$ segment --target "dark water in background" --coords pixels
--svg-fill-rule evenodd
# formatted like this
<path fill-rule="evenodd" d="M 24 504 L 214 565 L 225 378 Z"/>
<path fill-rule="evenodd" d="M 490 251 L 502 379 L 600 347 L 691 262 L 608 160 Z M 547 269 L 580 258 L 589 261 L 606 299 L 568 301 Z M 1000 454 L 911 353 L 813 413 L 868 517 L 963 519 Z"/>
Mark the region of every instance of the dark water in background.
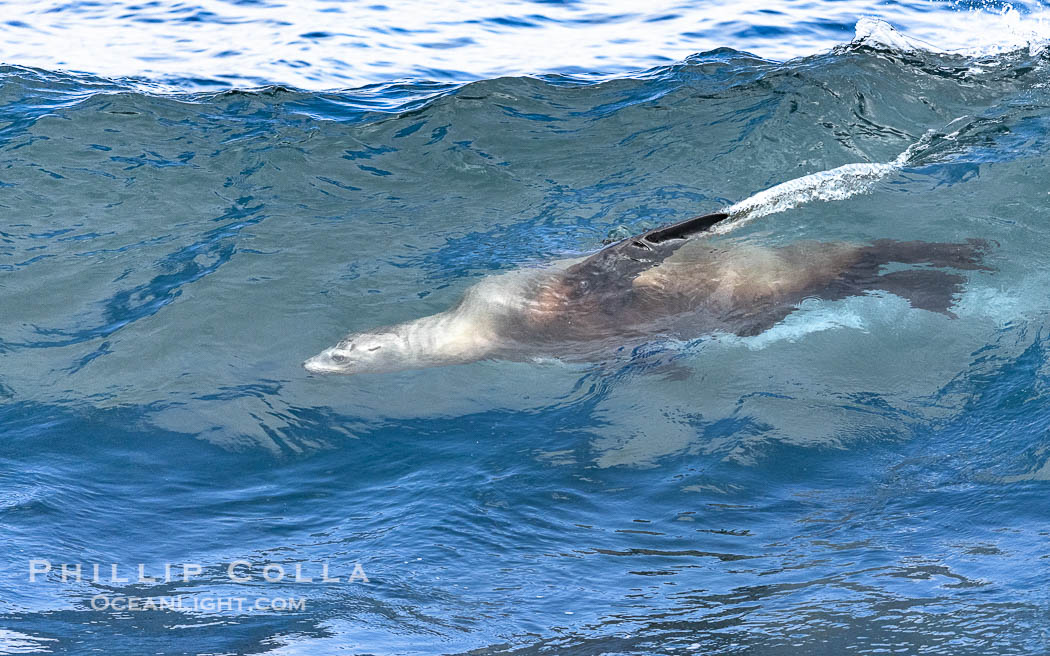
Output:
<path fill-rule="evenodd" d="M 492 654 L 1041 654 L 1050 651 L 1048 311 L 1050 56 L 1041 46 L 974 55 L 910 50 L 884 28 L 876 38 L 779 64 L 724 47 L 642 74 L 595 82 L 584 76 L 507 77 L 470 83 L 404 81 L 336 92 L 288 90 L 149 92 L 141 83 L 9 66 L 0 69 L 0 332 L 0 653 L 209 654 L 459 653 Z M 861 193 L 822 183 L 815 190 L 829 199 L 754 219 L 725 238 L 769 246 L 801 239 L 994 239 L 993 272 L 971 275 L 951 321 L 884 294 L 824 304 L 815 300 L 766 335 L 654 344 L 592 365 L 490 362 L 398 374 L 336 378 L 308 377 L 299 363 L 346 332 L 438 312 L 483 275 L 591 251 L 621 226 L 633 231 L 735 203 L 776 184 L 855 162 L 890 163 L 911 146 L 910 156 Z M 304 610 L 92 610 L 94 596 L 306 598 Z M 28 582 L 28 561 L 118 564 L 121 576 L 162 575 L 164 564 L 200 563 L 202 574 L 168 583 L 62 582 L 57 571 Z M 340 583 L 262 582 L 263 563 L 300 564 L 315 579 L 326 562 Z M 226 565 L 239 559 L 256 563 L 253 582 L 232 583 Z M 370 582 L 345 583 L 357 562 Z"/>

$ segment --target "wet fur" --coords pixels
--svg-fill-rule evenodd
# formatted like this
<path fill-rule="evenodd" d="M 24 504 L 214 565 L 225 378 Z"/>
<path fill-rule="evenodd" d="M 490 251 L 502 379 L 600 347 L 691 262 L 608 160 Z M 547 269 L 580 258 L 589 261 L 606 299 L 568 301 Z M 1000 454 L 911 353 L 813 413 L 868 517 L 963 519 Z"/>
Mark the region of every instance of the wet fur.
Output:
<path fill-rule="evenodd" d="M 573 293 L 571 281 L 554 279 L 539 290 L 530 306 L 524 329 L 514 336 L 522 341 L 592 340 L 603 336 L 663 333 L 686 339 L 715 331 L 747 336 L 761 333 L 787 316 L 807 297 L 836 300 L 880 289 L 907 298 L 914 307 L 953 316 L 949 309 L 965 278 L 954 272 L 925 268 L 882 273 L 883 266 L 893 263 L 971 270 L 988 268 L 981 263 L 987 244 L 976 239 L 959 244 L 881 240 L 868 245 L 833 242 L 804 241 L 777 248 L 754 246 L 719 246 L 699 239 L 659 265 L 635 276 L 628 290 L 599 291 L 584 297 Z"/>
<path fill-rule="evenodd" d="M 311 371 L 348 373 L 403 369 L 473 361 L 490 357 L 519 359 L 540 354 L 585 359 L 631 340 L 659 335 L 688 338 L 720 331 L 744 336 L 762 333 L 792 312 L 808 297 L 836 300 L 880 289 L 904 297 L 916 308 L 954 316 L 949 310 L 965 279 L 954 270 L 988 269 L 983 263 L 987 242 L 940 243 L 879 240 L 867 245 L 809 241 L 773 248 L 750 245 L 721 245 L 697 238 L 652 265 L 628 257 L 608 258 L 609 266 L 595 268 L 596 257 L 546 270 L 521 271 L 487 279 L 467 291 L 462 300 L 448 311 L 392 327 L 351 336 L 305 363 Z M 912 268 L 884 273 L 884 266 L 895 263 Z M 336 357 L 355 361 L 352 367 L 333 362 Z"/>

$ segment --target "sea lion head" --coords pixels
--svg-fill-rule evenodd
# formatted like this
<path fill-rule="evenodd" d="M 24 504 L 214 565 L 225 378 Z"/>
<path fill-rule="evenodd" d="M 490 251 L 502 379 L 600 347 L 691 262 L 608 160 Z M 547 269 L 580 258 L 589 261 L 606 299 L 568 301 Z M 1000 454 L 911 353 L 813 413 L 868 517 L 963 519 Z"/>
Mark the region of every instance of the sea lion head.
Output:
<path fill-rule="evenodd" d="M 558 295 L 539 305 L 529 299 L 539 281 L 550 282 L 551 274 L 530 272 L 523 275 L 505 274 L 481 282 L 470 289 L 456 306 L 444 312 L 366 332 L 351 334 L 332 347 L 305 361 L 303 365 L 310 373 L 341 374 L 382 373 L 473 362 L 487 358 L 513 340 L 508 333 L 513 333 L 513 327 L 530 321 L 544 323 L 544 317 L 558 310 Z M 539 313 L 540 317 L 532 317 L 529 313 Z"/>
<path fill-rule="evenodd" d="M 339 374 L 378 373 L 395 371 L 414 367 L 418 358 L 410 351 L 408 340 L 403 334 L 391 331 L 379 331 L 374 332 L 351 334 L 334 346 L 326 349 L 302 364 L 311 373 Z"/>

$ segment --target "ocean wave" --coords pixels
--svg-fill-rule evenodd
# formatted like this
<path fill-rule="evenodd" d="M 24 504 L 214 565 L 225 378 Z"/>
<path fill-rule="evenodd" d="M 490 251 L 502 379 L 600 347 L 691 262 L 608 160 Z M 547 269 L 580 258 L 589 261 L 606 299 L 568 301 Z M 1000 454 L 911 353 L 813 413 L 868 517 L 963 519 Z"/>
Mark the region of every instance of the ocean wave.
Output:
<path fill-rule="evenodd" d="M 579 3 L 461 1 L 453 8 L 415 0 L 392 7 L 380 3 L 337 5 L 317 0 L 296 3 L 294 10 L 272 3 L 199 0 L 193 3 L 150 2 L 83 3 L 51 0 L 37 3 L 6 24 L 1 40 L 5 63 L 54 70 L 77 71 L 177 90 L 205 91 L 226 88 L 251 88 L 277 84 L 312 90 L 359 87 L 363 84 L 415 80 L 455 83 L 506 76 L 564 75 L 592 80 L 637 73 L 685 59 L 691 53 L 728 47 L 777 62 L 817 54 L 857 39 L 891 46 L 976 55 L 1044 47 L 1050 34 L 1050 12 L 1039 2 L 942 2 L 911 0 L 905 2 L 767 3 L 760 8 L 739 7 L 730 18 L 716 5 L 683 5 L 676 0 L 665 0 L 643 7 L 621 0 Z"/>
<path fill-rule="evenodd" d="M 899 33 L 880 23 L 858 23 L 849 4 L 785 5 L 765 19 L 746 8 L 739 23 L 701 24 L 680 51 L 645 41 L 617 44 L 584 70 L 540 68 L 542 52 L 445 75 L 419 49 L 467 57 L 505 33 L 545 35 L 554 16 L 580 36 L 633 29 L 665 8 L 589 14 L 575 2 L 472 6 L 476 45 L 454 40 L 450 25 L 402 36 L 387 19 L 375 43 L 428 40 L 379 73 L 364 65 L 324 63 L 341 42 L 333 26 L 312 25 L 296 46 L 263 38 L 310 22 L 268 2 L 182 4 L 178 29 L 164 4 L 57 6 L 55 22 L 77 15 L 135 24 L 101 66 L 76 43 L 64 51 L 93 73 L 72 74 L 36 46 L 69 34 L 59 30 L 8 50 L 40 58 L 0 68 L 0 428 L 0 467 L 6 484 L 0 517 L 9 552 L 61 562 L 203 563 L 205 573 L 193 581 L 115 586 L 50 580 L 27 586 L 24 563 L 0 569 L 5 604 L 0 650 L 139 652 L 286 653 L 357 648 L 386 653 L 516 653 L 549 650 L 634 653 L 715 651 L 820 652 L 830 641 L 874 652 L 890 644 L 944 654 L 1033 653 L 1045 642 L 1042 563 L 1049 395 L 1047 377 L 1050 121 L 1047 47 L 1019 32 L 992 35 L 1010 46 L 961 51 L 917 27 L 951 11 L 962 21 L 994 14 L 1002 5 L 887 4 L 884 19 L 909 13 Z M 618 345 L 588 363 L 490 361 L 419 371 L 324 380 L 304 374 L 300 361 L 351 330 L 367 330 L 445 310 L 482 276 L 593 252 L 612 240 L 724 207 L 738 215 L 717 245 L 775 247 L 800 241 L 989 240 L 988 271 L 968 271 L 949 318 L 880 292 L 832 302 L 805 299 L 787 319 L 762 335 Z M 256 593 L 223 577 L 224 563 L 243 558 L 312 563 L 360 557 L 374 583 L 368 587 L 292 585 L 309 607 L 297 615 L 177 613 L 137 624 L 89 606 L 91 594 Z M 202 24 L 201 38 L 242 19 L 260 49 L 217 57 L 202 71 L 185 51 L 153 64 L 123 56 L 140 40 Z M 679 34 L 686 10 L 666 10 L 679 16 L 653 22 Z M 317 66 L 296 68 L 289 50 L 301 47 Z M 45 22 L 29 11 L 21 36 Z M 581 50 L 553 53 L 563 66 Z M 281 11 L 291 26 L 265 23 Z"/>

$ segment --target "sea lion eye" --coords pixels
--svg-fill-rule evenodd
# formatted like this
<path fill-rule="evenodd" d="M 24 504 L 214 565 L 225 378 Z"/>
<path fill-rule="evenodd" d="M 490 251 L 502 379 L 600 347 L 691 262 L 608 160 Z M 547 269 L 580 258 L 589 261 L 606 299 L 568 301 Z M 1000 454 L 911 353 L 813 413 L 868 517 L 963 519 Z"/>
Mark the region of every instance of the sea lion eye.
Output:
<path fill-rule="evenodd" d="M 349 361 L 349 357 L 342 354 L 336 353 L 331 355 L 332 361 L 337 364 L 343 364 Z"/>

